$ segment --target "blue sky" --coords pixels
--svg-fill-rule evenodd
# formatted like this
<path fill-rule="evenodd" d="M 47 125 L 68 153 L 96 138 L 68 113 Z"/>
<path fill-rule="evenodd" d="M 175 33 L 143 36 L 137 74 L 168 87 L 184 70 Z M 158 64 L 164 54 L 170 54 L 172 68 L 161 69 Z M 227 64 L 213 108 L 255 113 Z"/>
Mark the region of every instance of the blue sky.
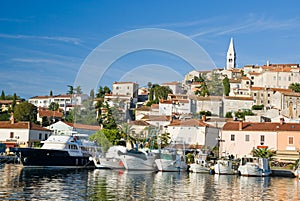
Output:
<path fill-rule="evenodd" d="M 0 90 L 4 90 L 6 94 L 16 94 L 26 99 L 37 95 L 49 95 L 50 89 L 55 94 L 66 93 L 68 89 L 67 85 L 73 85 L 77 75 L 81 67 L 93 50 L 106 41 L 122 33 L 137 29 L 154 28 L 170 30 L 184 35 L 193 40 L 207 52 L 217 68 L 223 68 L 225 64 L 225 58 L 230 39 L 234 38 L 237 55 L 237 66 L 242 67 L 248 64 L 264 65 L 268 59 L 272 63 L 300 63 L 300 2 L 296 0 L 292 1 L 244 1 L 240 3 L 236 1 L 145 1 L 141 0 L 123 1 L 73 1 L 69 0 L 63 1 L 49 0 L 37 1 L 17 1 L 0 1 Z M 176 80 L 192 69 L 186 62 L 174 55 L 158 51 L 146 50 L 131 53 L 115 61 L 100 79 L 98 85 L 108 85 L 110 88 L 113 81 L 145 81 L 141 85 L 148 81 L 157 82 L 162 75 L 169 75 L 164 81 Z M 166 69 L 175 68 L 174 74 L 154 70 L 163 66 Z M 129 72 L 136 72 L 135 76 L 130 74 Z M 148 69 L 156 73 L 151 74 Z"/>

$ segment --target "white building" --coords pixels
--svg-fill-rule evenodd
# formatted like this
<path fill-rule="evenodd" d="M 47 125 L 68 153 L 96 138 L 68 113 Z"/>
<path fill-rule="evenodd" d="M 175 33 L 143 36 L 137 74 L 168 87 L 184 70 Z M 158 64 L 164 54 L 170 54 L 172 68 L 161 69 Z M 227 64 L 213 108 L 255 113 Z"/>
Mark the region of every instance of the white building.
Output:
<path fill-rule="evenodd" d="M 75 105 L 81 105 L 84 100 L 89 98 L 88 97 L 86 94 L 72 94 L 74 95 L 68 94 L 59 94 L 61 95 L 49 96 L 37 96 L 30 98 L 29 98 L 28 102 L 36 106 L 37 107 L 48 108 L 49 106 L 52 102 L 57 103 L 58 103 L 60 109 L 61 109 L 67 112 L 73 109 Z"/>
<path fill-rule="evenodd" d="M 139 86 L 137 83 L 131 82 L 114 82 L 112 86 L 112 94 L 117 95 L 123 95 L 131 97 L 133 99 L 133 103 L 135 103 L 137 102 Z"/>
<path fill-rule="evenodd" d="M 196 119 L 188 119 L 186 120 L 174 120 L 168 125 L 167 126 L 166 132 L 171 134 L 170 135 L 171 139 L 174 144 L 180 144 L 184 143 L 186 146 L 186 148 L 192 148 L 203 149 L 201 148 L 210 149 L 210 151 L 213 147 L 217 146 L 219 133 L 219 129 L 203 122 L 202 120 Z"/>
<path fill-rule="evenodd" d="M 38 143 L 42 141 L 47 139 L 51 134 L 51 131 L 45 128 L 39 126 L 33 123 L 27 122 L 16 122 L 15 123 L 13 119 L 10 121 L 0 121 L 0 142 L 6 144 L 7 147 L 33 147 L 34 143 Z"/>
<path fill-rule="evenodd" d="M 226 69 L 228 70 L 232 69 L 236 67 L 236 54 L 234 46 L 233 38 L 231 38 L 229 46 L 227 53 L 226 62 Z"/>
<path fill-rule="evenodd" d="M 280 127 L 280 123 L 273 123 L 269 122 L 261 123 L 247 122 L 235 121 L 227 122 L 223 127 L 221 131 L 220 137 L 221 141 L 220 148 L 221 153 L 223 156 L 228 155 L 233 155 L 237 158 L 250 155 L 252 150 L 259 147 L 263 146 L 273 150 L 277 150 L 277 131 Z"/>
<path fill-rule="evenodd" d="M 173 94 L 180 94 L 184 93 L 184 88 L 183 90 L 182 83 L 180 82 L 165 82 L 167 83 L 162 83 L 161 86 L 169 87 L 172 91 Z"/>

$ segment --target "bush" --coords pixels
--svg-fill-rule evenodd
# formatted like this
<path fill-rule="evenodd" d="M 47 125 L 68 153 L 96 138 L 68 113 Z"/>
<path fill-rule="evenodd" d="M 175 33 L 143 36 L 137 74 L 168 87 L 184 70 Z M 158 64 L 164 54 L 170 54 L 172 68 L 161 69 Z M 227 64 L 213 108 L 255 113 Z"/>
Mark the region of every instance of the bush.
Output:
<path fill-rule="evenodd" d="M 225 116 L 227 118 L 234 118 L 232 116 L 232 112 L 227 112 Z"/>
<path fill-rule="evenodd" d="M 209 111 L 200 111 L 199 114 L 202 115 L 211 116 L 213 114 Z"/>
<path fill-rule="evenodd" d="M 252 108 L 252 110 L 263 110 L 264 109 L 264 105 L 253 105 Z"/>

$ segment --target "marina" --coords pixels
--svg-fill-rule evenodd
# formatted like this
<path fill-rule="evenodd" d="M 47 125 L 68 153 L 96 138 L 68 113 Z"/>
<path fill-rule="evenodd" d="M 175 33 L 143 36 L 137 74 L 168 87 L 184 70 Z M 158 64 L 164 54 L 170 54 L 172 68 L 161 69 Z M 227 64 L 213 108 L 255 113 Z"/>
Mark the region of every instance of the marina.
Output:
<path fill-rule="evenodd" d="M 221 175 L 199 174 L 180 172 L 163 172 L 141 171 L 112 170 L 102 169 L 65 169 L 24 168 L 20 165 L 14 164 L 2 164 L 0 167 L 0 199 L 3 200 L 183 200 L 268 200 L 299 200 L 300 196 L 299 188 L 300 188 L 299 180 L 295 178 L 279 177 L 246 177 L 234 175 Z"/>

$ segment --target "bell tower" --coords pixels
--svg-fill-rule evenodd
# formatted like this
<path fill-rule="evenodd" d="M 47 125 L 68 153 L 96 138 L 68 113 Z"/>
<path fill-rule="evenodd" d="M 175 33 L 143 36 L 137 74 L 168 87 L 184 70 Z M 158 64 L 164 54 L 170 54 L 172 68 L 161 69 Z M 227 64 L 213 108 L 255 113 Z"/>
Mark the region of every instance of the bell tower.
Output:
<path fill-rule="evenodd" d="M 231 38 L 229 46 L 227 53 L 226 64 L 226 70 L 228 70 L 232 69 L 236 67 L 236 55 L 234 45 L 233 38 Z"/>

